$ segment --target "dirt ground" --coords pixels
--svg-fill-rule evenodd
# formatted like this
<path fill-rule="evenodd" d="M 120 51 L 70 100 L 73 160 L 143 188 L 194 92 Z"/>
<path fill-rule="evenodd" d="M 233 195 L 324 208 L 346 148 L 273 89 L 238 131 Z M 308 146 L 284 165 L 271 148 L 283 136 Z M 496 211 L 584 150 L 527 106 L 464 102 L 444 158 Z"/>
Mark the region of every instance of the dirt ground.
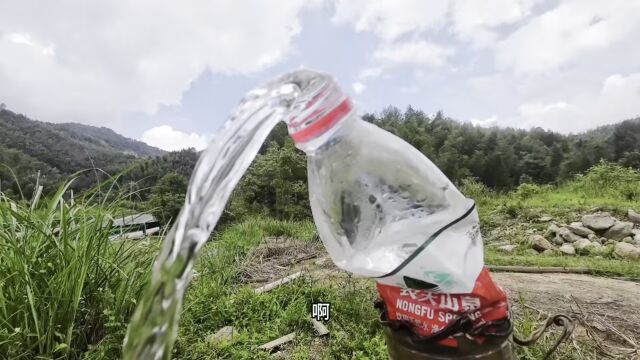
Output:
<path fill-rule="evenodd" d="M 514 319 L 520 319 L 526 309 L 543 319 L 547 316 L 562 313 L 572 318 L 576 326 L 571 342 L 577 340 L 583 343 L 587 343 L 599 349 L 599 353 L 607 354 L 616 359 L 640 359 L 640 283 L 636 282 L 577 274 L 563 273 L 513 273 L 506 272 L 492 274 L 496 280 L 506 291 L 510 300 Z M 243 280 L 260 286 L 266 282 L 277 280 L 294 272 L 301 271 L 320 282 L 348 278 L 347 273 L 335 267 L 322 248 L 320 244 L 303 244 L 291 239 L 273 239 L 268 239 L 254 254 L 251 260 L 252 268 L 246 272 Z M 249 274 L 256 273 L 256 259 L 261 274 L 267 274 L 266 278 L 252 279 Z"/>
<path fill-rule="evenodd" d="M 598 347 L 604 353 L 623 359 L 640 359 L 638 347 L 640 340 L 640 283 L 578 274 L 568 274 L 494 273 L 493 276 L 508 294 L 512 308 L 514 318 L 518 318 L 525 307 L 545 315 L 564 313 L 573 318 L 576 324 L 574 337 Z"/>

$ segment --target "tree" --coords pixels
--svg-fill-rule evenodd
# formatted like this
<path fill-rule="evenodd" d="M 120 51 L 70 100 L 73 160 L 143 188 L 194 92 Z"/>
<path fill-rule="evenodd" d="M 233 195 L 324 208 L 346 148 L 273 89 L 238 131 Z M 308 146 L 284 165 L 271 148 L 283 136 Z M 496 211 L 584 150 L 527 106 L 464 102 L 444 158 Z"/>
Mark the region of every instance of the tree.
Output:
<path fill-rule="evenodd" d="M 178 214 L 184 203 L 187 186 L 187 181 L 185 177 L 177 173 L 170 173 L 162 177 L 156 186 L 152 190 L 149 200 L 148 205 L 155 217 L 164 224 L 167 225 L 172 221 L 176 219 Z"/>
<path fill-rule="evenodd" d="M 234 192 L 228 211 L 233 218 L 238 219 L 251 214 L 260 214 L 283 219 L 301 219 L 308 218 L 310 214 L 306 169 L 306 157 L 302 152 L 296 149 L 290 139 L 286 138 L 282 147 L 275 142 L 270 142 L 265 153 L 257 156 Z"/>

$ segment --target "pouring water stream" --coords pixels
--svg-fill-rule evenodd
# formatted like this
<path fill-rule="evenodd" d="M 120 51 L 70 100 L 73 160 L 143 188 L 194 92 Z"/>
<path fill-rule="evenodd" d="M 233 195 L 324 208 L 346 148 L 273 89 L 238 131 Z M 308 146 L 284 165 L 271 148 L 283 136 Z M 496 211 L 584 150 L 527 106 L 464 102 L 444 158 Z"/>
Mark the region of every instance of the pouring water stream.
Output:
<path fill-rule="evenodd" d="M 332 81 L 328 76 L 304 70 L 287 74 L 247 94 L 201 156 L 192 175 L 184 204 L 173 226 L 165 237 L 162 251 L 154 265 L 152 278 L 132 317 L 124 343 L 123 359 L 169 359 L 176 336 L 183 296 L 190 281 L 193 267 L 199 251 L 208 240 L 222 213 L 231 193 L 254 158 L 271 130 L 280 121 L 290 122 L 318 112 L 317 109 L 322 107 L 322 96 L 332 96 L 326 90 L 326 85 Z"/>

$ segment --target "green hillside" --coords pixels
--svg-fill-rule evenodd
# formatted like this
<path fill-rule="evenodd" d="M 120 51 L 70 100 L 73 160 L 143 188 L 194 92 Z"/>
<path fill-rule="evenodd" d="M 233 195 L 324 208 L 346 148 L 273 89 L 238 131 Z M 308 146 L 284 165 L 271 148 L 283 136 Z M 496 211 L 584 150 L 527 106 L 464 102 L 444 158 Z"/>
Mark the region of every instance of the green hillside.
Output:
<path fill-rule="evenodd" d="M 26 195 L 31 194 L 39 171 L 39 183 L 45 186 L 45 192 L 51 191 L 68 176 L 78 171 L 96 168 L 112 174 L 122 169 L 140 158 L 161 155 L 165 152 L 142 142 L 126 138 L 109 129 L 77 124 L 55 124 L 32 120 L 25 116 L 0 108 L 0 161 L 4 166 L 0 166 L 0 178 L 3 190 L 17 195 L 21 191 Z M 88 172 L 74 184 L 74 189 L 84 189 L 96 183 L 96 177 L 101 178 L 100 172 Z M 16 183 L 16 178 L 21 180 Z"/>

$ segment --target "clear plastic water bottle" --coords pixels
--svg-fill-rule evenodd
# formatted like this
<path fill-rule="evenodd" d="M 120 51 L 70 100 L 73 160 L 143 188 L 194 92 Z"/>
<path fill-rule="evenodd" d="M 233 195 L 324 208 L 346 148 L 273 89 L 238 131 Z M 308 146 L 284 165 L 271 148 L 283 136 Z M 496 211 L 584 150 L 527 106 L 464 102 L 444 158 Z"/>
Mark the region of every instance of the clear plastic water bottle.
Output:
<path fill-rule="evenodd" d="M 330 77 L 313 75 L 303 87 L 303 96 L 298 98 L 287 121 L 290 134 L 297 146 L 307 154 L 310 198 L 314 220 L 322 240 L 333 261 L 340 267 L 355 274 L 377 278 L 378 282 L 399 286 L 454 293 L 470 292 L 483 266 L 482 242 L 479 230 L 477 213 L 473 201 L 465 198 L 443 173 L 423 154 L 400 138 L 362 119 L 357 113 L 351 99 L 343 93 Z"/>

